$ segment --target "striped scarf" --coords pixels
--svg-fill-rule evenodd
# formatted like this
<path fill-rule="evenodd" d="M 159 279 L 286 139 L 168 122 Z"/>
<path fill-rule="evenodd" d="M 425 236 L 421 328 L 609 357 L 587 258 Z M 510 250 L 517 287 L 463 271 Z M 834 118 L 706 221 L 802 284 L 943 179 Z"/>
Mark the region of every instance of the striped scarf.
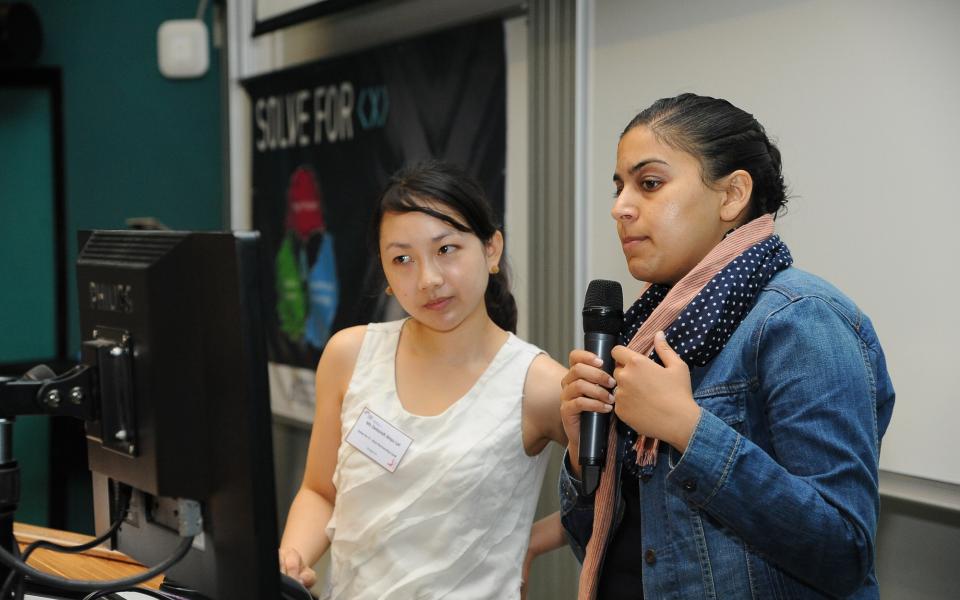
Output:
<path fill-rule="evenodd" d="M 753 306 L 757 295 L 775 273 L 790 266 L 792 258 L 785 244 L 775 235 L 772 215 L 764 215 L 736 229 L 707 254 L 705 258 L 672 287 L 657 284 L 649 285 L 625 315 L 620 341 L 632 350 L 648 355 L 652 353 L 654 333 L 663 330 L 670 345 L 689 366 L 704 366 L 720 352 L 743 318 Z M 593 529 L 581 571 L 579 590 L 579 600 L 594 600 L 596 593 L 601 559 L 612 527 L 616 478 L 616 452 L 609 451 L 595 500 Z M 630 450 L 622 463 L 629 471 L 643 478 L 650 477 L 656 464 L 658 440 L 639 436 L 631 430 L 627 434 Z M 618 448 L 615 414 L 612 420 L 607 448 Z"/>

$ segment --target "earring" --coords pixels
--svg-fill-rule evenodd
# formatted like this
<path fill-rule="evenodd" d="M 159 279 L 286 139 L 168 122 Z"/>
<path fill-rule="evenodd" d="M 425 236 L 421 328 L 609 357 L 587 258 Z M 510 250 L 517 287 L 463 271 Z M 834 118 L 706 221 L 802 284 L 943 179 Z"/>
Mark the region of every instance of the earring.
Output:
<path fill-rule="evenodd" d="M 500 271 L 500 269 L 498 265 L 494 265 L 490 270 L 490 273 L 494 275 L 498 274 Z"/>
<path fill-rule="evenodd" d="M 388 285 L 385 290 L 385 294 L 389 296 L 391 296 L 393 295 L 393 291 L 391 287 Z"/>

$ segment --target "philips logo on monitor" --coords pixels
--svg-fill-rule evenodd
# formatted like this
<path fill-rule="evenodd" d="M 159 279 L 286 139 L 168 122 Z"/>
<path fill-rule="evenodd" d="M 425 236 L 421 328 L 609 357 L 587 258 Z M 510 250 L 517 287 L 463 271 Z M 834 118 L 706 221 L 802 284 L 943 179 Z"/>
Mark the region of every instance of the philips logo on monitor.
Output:
<path fill-rule="evenodd" d="M 127 314 L 133 313 L 134 308 L 133 303 L 132 286 L 128 284 L 102 283 L 91 281 L 88 286 L 90 307 L 95 310 Z"/>

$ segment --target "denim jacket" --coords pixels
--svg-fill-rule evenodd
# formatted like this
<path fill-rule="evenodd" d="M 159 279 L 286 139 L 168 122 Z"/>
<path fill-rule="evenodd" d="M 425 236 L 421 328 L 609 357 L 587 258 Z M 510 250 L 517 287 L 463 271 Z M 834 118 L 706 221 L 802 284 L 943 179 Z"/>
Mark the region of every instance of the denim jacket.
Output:
<path fill-rule="evenodd" d="M 881 438 L 891 418 L 894 393 L 880 345 L 869 319 L 844 295 L 825 281 L 791 267 L 773 276 L 722 351 L 707 366 L 691 369 L 693 396 L 703 411 L 684 454 L 670 448 L 661 454 L 653 476 L 640 485 L 642 547 L 636 548 L 636 569 L 642 569 L 644 599 L 757 598 L 878 598 L 874 545 L 879 510 L 878 465 Z M 581 561 L 591 533 L 594 497 L 583 496 L 566 460 L 559 480 L 562 520 L 571 546 Z M 618 484 L 614 528 L 623 514 Z"/>

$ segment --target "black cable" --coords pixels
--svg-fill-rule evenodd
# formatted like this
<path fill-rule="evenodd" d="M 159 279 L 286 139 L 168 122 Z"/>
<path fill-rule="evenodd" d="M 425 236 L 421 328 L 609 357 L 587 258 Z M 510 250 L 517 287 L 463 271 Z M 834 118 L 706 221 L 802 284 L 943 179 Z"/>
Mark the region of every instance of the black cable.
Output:
<path fill-rule="evenodd" d="M 14 542 L 15 556 L 25 564 L 30 556 L 37 548 L 44 548 L 63 553 L 78 553 L 98 546 L 112 537 L 120 527 L 126 518 L 129 507 L 131 492 L 130 488 L 125 487 L 119 493 L 117 511 L 120 516 L 105 533 L 83 544 L 67 546 L 44 540 L 36 540 L 26 547 L 21 556 L 18 545 Z M 23 600 L 23 576 L 16 571 L 12 569 L 0 590 L 0 599 L 8 600 L 11 586 L 18 585 L 15 600 Z"/>
<path fill-rule="evenodd" d="M 59 544 L 45 540 L 37 540 L 28 545 L 24 550 L 22 559 L 25 563 L 29 557 L 37 548 L 43 548 L 62 553 L 79 553 L 97 547 L 109 539 L 119 528 L 123 521 L 122 517 L 112 525 L 110 529 L 99 537 L 83 544 L 72 546 L 68 546 Z"/>
<path fill-rule="evenodd" d="M 18 582 L 18 586 L 15 592 L 14 600 L 23 600 L 24 593 L 22 583 L 22 578 L 17 578 L 15 571 L 11 570 L 3 587 L 3 594 L 0 599 L 7 600 L 9 592 L 8 586 L 12 581 L 17 580 Z M 12 548 L 17 559 L 21 557 L 20 548 L 14 536 L 12 539 Z"/>
<path fill-rule="evenodd" d="M 37 540 L 28 545 L 19 559 L 26 563 L 30 555 L 38 548 L 43 548 L 63 553 L 78 553 L 98 546 L 111 538 L 123 522 L 124 518 L 122 517 L 113 524 L 109 530 L 100 536 L 86 543 L 74 546 L 66 546 L 43 540 Z M 0 591 L 0 599 L 7 599 L 11 587 L 22 582 L 23 576 L 15 570 L 11 570 Z M 15 598 L 19 600 L 23 594 L 18 594 Z"/>
<path fill-rule="evenodd" d="M 4 548 L 0 547 L 0 563 L 25 575 L 37 583 L 56 589 L 77 592 L 109 591 L 114 589 L 131 587 L 148 580 L 164 572 L 184 557 L 190 549 L 193 539 L 193 535 L 182 539 L 173 554 L 159 564 L 140 574 L 127 578 L 112 580 L 71 580 L 49 575 L 23 563 Z"/>
<path fill-rule="evenodd" d="M 186 587 L 166 577 L 159 587 L 160 591 L 180 600 L 213 600 L 194 589 Z"/>
<path fill-rule="evenodd" d="M 176 600 L 174 596 L 167 595 L 162 592 L 148 588 L 135 586 L 118 589 L 114 588 L 95 591 L 84 597 L 83 600 L 97 600 L 105 597 L 109 595 L 113 595 L 119 592 L 135 592 L 161 600 Z M 118 599 L 123 597 L 116 596 Z"/>

